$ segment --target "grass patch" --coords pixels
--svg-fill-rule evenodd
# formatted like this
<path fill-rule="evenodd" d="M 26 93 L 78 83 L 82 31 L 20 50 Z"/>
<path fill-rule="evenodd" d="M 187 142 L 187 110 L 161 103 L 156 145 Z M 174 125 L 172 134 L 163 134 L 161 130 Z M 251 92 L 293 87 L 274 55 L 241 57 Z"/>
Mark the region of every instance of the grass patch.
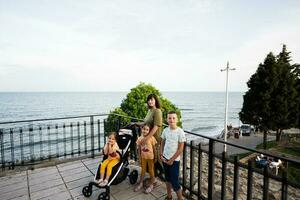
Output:
<path fill-rule="evenodd" d="M 267 141 L 267 146 L 266 144 L 267 149 L 273 148 L 277 146 L 279 144 L 275 141 Z M 256 146 L 256 149 L 263 149 L 263 143 L 259 144 Z"/>

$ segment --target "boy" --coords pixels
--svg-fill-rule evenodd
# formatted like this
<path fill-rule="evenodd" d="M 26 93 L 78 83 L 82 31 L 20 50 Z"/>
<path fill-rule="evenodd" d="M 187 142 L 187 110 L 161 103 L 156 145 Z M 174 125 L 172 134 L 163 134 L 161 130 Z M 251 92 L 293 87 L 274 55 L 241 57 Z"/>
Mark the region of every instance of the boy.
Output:
<path fill-rule="evenodd" d="M 180 155 L 183 151 L 184 147 L 184 143 L 186 139 L 184 131 L 179 127 L 177 125 L 178 120 L 177 115 L 175 111 L 170 111 L 167 117 L 167 121 L 169 126 L 163 130 L 161 137 L 162 138 L 161 142 L 160 157 L 163 162 L 165 173 L 166 184 L 167 190 L 167 195 L 166 199 L 171 200 L 172 198 L 171 191 L 172 187 L 175 192 L 176 192 L 177 198 L 179 200 L 183 199 L 182 195 L 182 191 L 179 182 L 179 169 Z"/>

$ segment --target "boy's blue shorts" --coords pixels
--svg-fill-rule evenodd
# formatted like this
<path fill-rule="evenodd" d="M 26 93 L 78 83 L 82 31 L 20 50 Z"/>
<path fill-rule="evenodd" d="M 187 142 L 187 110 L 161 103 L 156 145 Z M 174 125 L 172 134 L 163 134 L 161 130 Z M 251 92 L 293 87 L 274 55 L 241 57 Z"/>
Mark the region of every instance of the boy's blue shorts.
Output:
<path fill-rule="evenodd" d="M 166 181 L 171 183 L 172 187 L 175 192 L 179 190 L 181 188 L 179 182 L 179 167 L 180 161 L 174 161 L 172 165 L 167 165 L 167 164 L 163 162 L 164 169 L 165 173 L 165 177 Z"/>

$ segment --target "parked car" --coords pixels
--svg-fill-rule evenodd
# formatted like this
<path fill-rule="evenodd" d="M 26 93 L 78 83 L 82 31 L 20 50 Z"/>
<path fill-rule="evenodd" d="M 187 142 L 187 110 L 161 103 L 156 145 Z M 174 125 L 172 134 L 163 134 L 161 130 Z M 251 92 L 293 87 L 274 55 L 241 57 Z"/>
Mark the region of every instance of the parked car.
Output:
<path fill-rule="evenodd" d="M 243 136 L 249 136 L 254 133 L 254 127 L 250 126 L 252 125 L 247 124 L 243 124 L 242 126 L 241 124 L 240 130 L 241 128 L 241 132 Z"/>

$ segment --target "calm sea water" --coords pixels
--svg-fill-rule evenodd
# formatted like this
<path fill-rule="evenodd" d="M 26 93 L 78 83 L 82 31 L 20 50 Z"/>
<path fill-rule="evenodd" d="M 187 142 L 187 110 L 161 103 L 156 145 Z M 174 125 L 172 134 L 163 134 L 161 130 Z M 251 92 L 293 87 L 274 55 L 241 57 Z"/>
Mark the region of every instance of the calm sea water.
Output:
<path fill-rule="evenodd" d="M 102 114 L 107 113 L 120 105 L 122 101 L 126 96 L 126 92 L 61 92 L 57 93 L 53 92 L 41 92 L 39 93 L 0 93 L 0 121 L 10 121 L 45 118 L 95 114 Z M 225 93 L 221 92 L 163 92 L 163 96 L 167 98 L 178 107 L 182 110 L 182 120 L 184 129 L 193 132 L 213 136 L 219 134 L 223 128 L 224 124 L 224 115 Z M 238 113 L 241 108 L 243 100 L 243 93 L 239 92 L 229 93 L 228 123 L 235 125 L 239 125 Z"/>

